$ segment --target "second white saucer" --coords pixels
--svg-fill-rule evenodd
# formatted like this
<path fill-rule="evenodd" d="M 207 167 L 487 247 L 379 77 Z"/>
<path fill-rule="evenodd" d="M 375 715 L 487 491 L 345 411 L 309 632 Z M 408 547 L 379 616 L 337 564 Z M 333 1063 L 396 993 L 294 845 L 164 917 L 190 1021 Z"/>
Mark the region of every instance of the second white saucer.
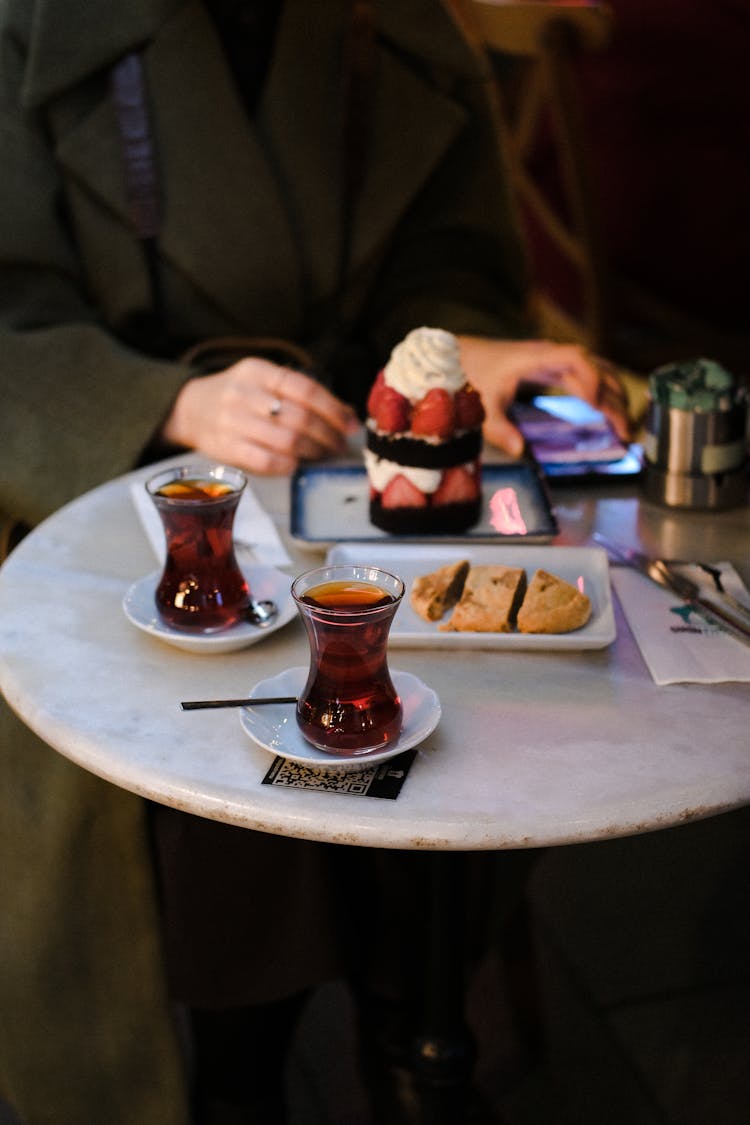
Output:
<path fill-rule="evenodd" d="M 346 770 L 361 769 L 394 756 L 416 746 L 427 738 L 437 726 L 441 716 L 441 707 L 437 694 L 411 673 L 391 669 L 391 677 L 402 702 L 403 723 L 399 738 L 389 746 L 359 755 L 333 755 L 317 749 L 303 737 L 297 724 L 294 704 L 268 704 L 254 709 L 250 706 L 242 709 L 240 719 L 243 729 L 258 745 L 272 753 L 293 761 L 318 768 Z M 299 695 L 305 685 L 308 669 L 300 666 L 288 669 L 277 675 L 257 683 L 249 693 L 249 697 Z"/>
<path fill-rule="evenodd" d="M 290 593 L 291 581 L 290 577 L 272 566 L 253 565 L 242 568 L 255 600 L 273 600 L 278 608 L 278 615 L 268 626 L 261 627 L 248 623 L 240 623 L 224 630 L 211 633 L 192 633 L 171 628 L 162 621 L 157 612 L 154 598 L 161 571 L 155 571 L 134 583 L 128 590 L 123 600 L 123 610 L 132 624 L 160 640 L 186 651 L 206 655 L 232 652 L 256 643 L 283 626 L 296 616 L 296 607 Z"/>

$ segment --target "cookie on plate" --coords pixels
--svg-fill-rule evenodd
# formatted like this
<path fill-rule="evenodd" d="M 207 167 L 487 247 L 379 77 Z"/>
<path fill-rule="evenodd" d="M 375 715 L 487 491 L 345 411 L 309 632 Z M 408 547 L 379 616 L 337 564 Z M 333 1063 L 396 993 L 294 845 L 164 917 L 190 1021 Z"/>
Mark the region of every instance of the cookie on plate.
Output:
<path fill-rule="evenodd" d="M 555 634 L 570 632 L 580 628 L 588 622 L 591 614 L 591 600 L 571 584 L 556 576 L 541 569 L 535 572 L 530 583 L 517 617 L 518 630 L 522 633 L 534 633 Z"/>
<path fill-rule="evenodd" d="M 470 565 L 468 560 L 461 560 L 443 566 L 432 572 L 415 578 L 410 591 L 410 600 L 412 607 L 418 615 L 430 622 L 440 620 L 446 612 L 454 606 L 461 596 Z"/>
<path fill-rule="evenodd" d="M 440 631 L 500 632 L 507 633 L 513 631 L 517 612 L 526 588 L 526 575 L 524 569 L 493 565 L 471 567 L 466 579 L 461 597 L 449 621 L 439 626 Z"/>

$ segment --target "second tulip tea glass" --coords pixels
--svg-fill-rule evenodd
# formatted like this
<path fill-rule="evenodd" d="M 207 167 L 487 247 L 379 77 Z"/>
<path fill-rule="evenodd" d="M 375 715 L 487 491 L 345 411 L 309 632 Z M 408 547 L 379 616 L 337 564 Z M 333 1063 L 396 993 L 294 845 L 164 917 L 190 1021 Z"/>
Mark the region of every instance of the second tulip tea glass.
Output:
<path fill-rule="evenodd" d="M 297 721 L 304 737 L 315 746 L 332 754 L 349 755 L 364 754 L 392 743 L 399 737 L 402 723 L 402 706 L 388 670 L 387 645 L 391 625 L 404 593 L 404 583 L 397 577 L 376 567 L 353 565 L 333 565 L 308 572 L 297 578 L 292 586 L 292 595 L 307 631 L 310 647 L 310 667 L 307 681 L 297 703 Z"/>

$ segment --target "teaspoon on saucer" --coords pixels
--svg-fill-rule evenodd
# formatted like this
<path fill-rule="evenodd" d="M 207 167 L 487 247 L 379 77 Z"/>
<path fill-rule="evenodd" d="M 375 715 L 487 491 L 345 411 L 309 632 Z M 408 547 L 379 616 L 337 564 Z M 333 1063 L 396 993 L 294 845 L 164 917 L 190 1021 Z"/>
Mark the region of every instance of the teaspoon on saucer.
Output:
<path fill-rule="evenodd" d="M 266 704 L 285 704 L 297 702 L 297 696 L 276 696 L 274 697 L 267 697 L 181 701 L 181 709 L 186 710 L 213 709 L 239 707 L 251 707 Z"/>
<path fill-rule="evenodd" d="M 278 614 L 278 608 L 275 602 L 268 600 L 252 601 L 245 613 L 245 618 L 248 623 L 263 628 L 271 624 Z"/>

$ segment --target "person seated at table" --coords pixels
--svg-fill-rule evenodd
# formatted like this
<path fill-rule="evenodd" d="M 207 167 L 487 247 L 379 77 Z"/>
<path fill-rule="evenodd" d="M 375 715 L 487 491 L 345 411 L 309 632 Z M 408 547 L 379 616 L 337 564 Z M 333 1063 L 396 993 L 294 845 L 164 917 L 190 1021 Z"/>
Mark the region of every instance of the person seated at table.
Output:
<path fill-rule="evenodd" d="M 355 426 L 373 376 L 405 331 L 427 322 L 459 334 L 467 373 L 485 399 L 487 439 L 517 455 L 522 442 L 504 411 L 524 381 L 554 386 L 603 405 L 622 434 L 628 430 L 621 391 L 609 367 L 581 349 L 528 338 L 521 253 L 480 70 L 447 5 L 433 0 L 230 2 L 226 0 L 102 0 L 93 10 L 75 0 L 7 0 L 0 13 L 0 390 L 0 510 L 29 527 L 91 487 L 170 451 L 188 448 L 257 473 L 289 473 L 299 461 L 336 455 Z M 0 1038 L 0 1086 L 31 1121 L 181 1122 L 186 1112 L 162 986 L 143 805 L 51 754 L 2 708 L 3 931 Z M 159 810 L 151 819 L 162 885 L 168 975 L 173 997 L 204 1013 L 289 1000 L 342 968 L 327 916 L 326 849 L 300 841 L 280 840 Z M 234 357 L 210 372 L 191 364 L 185 349 L 219 337 L 215 350 Z M 212 1037 L 210 1016 L 195 1023 L 198 1049 Z M 213 885 L 223 908 L 211 915 L 200 895 Z M 263 961 L 265 948 L 274 949 L 274 972 Z"/>

